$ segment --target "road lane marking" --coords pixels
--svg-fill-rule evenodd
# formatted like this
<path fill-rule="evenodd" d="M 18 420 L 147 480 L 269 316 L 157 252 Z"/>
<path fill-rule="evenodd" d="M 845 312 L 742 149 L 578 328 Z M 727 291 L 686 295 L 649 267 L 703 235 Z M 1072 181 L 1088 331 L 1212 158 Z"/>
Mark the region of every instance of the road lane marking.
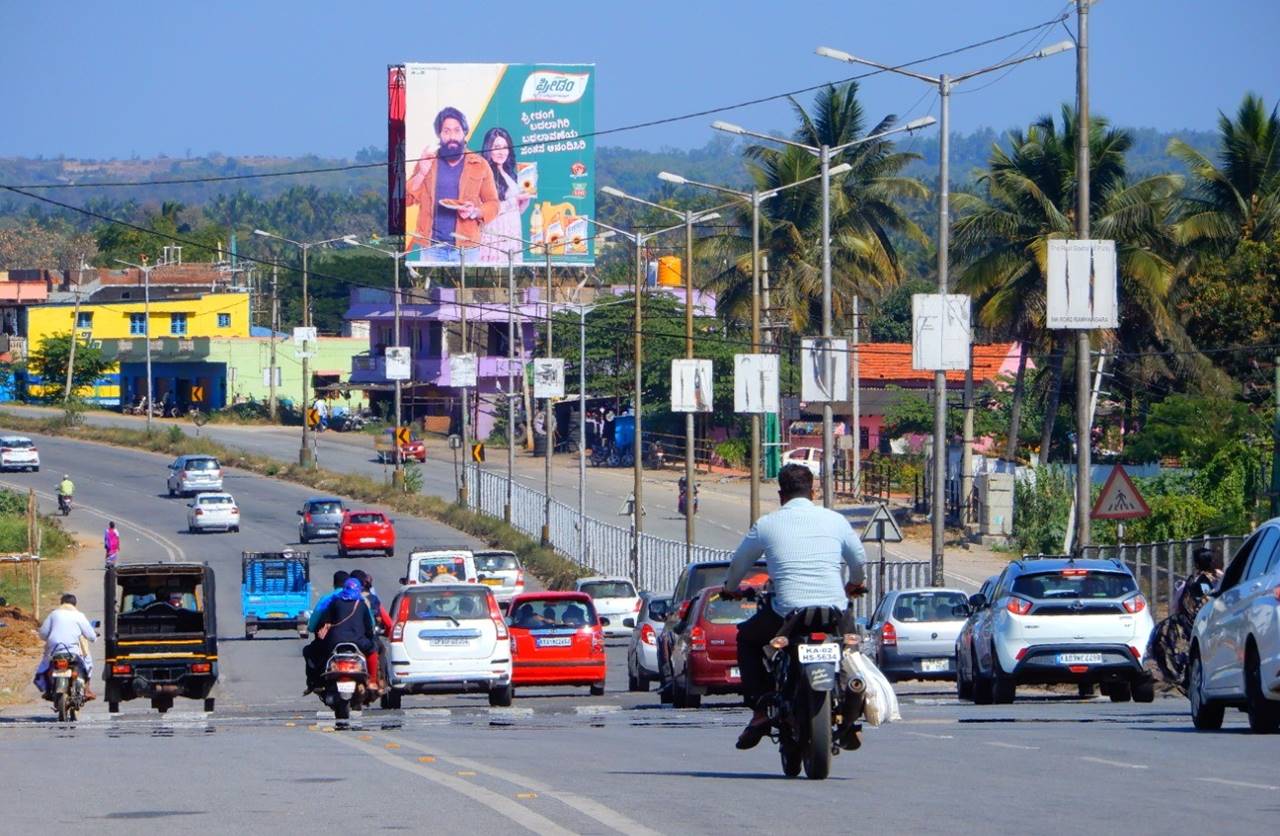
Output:
<path fill-rule="evenodd" d="M 989 746 L 1002 748 L 1022 750 L 1039 750 L 1041 747 L 1033 746 L 1029 746 L 1009 743 L 994 741 L 984 741 L 984 744 Z"/>
<path fill-rule="evenodd" d="M 397 740 L 407 749 L 435 752 L 437 757 L 458 767 L 480 772 L 545 797 L 552 798 L 609 828 L 630 836 L 660 836 L 658 832 L 593 799 L 571 792 L 558 790 L 542 782 L 524 775 L 469 759 L 441 752 L 435 747 L 428 749 L 410 740 L 382 732 L 383 737 Z"/>
<path fill-rule="evenodd" d="M 1197 778 L 1198 781 L 1220 785 L 1262 790 L 1271 791 L 1280 790 L 1280 786 L 1267 785 L 1216 778 Z"/>
<path fill-rule="evenodd" d="M 1145 770 L 1149 768 L 1147 765 L 1129 763 L 1106 759 L 1086 756 L 1081 756 L 1079 759 L 1083 761 L 1122 768 Z"/>
<path fill-rule="evenodd" d="M 387 765 L 418 776 L 471 799 L 523 827 L 536 833 L 568 836 L 573 832 L 505 796 L 436 769 L 429 768 L 396 756 L 374 746 L 345 735 L 334 735 L 330 739 L 356 749 Z"/>
<path fill-rule="evenodd" d="M 935 739 L 954 739 L 954 735 L 941 735 L 922 732 L 908 731 L 904 734 L 921 737 Z"/>

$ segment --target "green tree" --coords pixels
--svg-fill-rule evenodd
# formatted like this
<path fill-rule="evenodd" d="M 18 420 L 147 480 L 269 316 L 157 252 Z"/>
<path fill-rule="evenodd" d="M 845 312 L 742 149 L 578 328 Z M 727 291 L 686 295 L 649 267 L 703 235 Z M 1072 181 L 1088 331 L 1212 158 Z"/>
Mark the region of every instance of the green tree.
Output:
<path fill-rule="evenodd" d="M 71 335 L 67 333 L 48 335 L 30 354 L 28 360 L 28 370 L 40 376 L 45 386 L 44 399 L 61 402 L 70 358 Z M 113 363 L 103 358 L 101 350 L 88 340 L 78 341 L 75 353 L 74 368 L 72 374 L 73 394 L 90 387 L 110 369 Z"/>
<path fill-rule="evenodd" d="M 1153 406 L 1142 427 L 1125 447 L 1124 457 L 1127 462 L 1144 463 L 1167 457 L 1176 457 L 1187 467 L 1198 469 L 1205 467 L 1226 447 L 1243 438 L 1264 438 L 1270 433 L 1265 420 L 1250 411 L 1246 404 L 1230 398 L 1184 394 L 1172 394 Z"/>
<path fill-rule="evenodd" d="M 870 321 L 870 338 L 872 342 L 889 342 L 910 343 L 913 337 L 912 328 L 912 295 L 918 294 L 936 293 L 936 285 L 922 278 L 915 278 L 907 281 L 889 293 L 875 305 Z"/>

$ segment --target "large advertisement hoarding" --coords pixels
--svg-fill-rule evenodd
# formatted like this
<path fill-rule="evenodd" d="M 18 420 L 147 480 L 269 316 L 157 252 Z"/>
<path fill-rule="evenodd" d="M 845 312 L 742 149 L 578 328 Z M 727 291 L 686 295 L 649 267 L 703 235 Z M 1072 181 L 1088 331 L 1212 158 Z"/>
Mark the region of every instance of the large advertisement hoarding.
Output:
<path fill-rule="evenodd" d="M 395 228 L 396 206 L 389 211 L 390 233 L 405 234 L 406 264 L 420 266 L 466 264 L 504 266 L 513 258 L 516 263 L 544 263 L 548 246 L 554 264 L 594 264 L 594 230 L 587 220 L 594 217 L 594 65 L 460 64 L 404 64 L 403 70 L 403 190 L 392 187 L 389 198 L 403 203 L 402 228 Z M 396 116 L 394 97 L 389 102 L 392 125 Z"/>

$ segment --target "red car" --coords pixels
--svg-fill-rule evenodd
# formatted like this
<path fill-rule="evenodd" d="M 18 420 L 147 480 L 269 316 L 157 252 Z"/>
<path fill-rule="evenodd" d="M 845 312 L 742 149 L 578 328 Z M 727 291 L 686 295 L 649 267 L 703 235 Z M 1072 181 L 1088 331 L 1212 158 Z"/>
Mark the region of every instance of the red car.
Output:
<path fill-rule="evenodd" d="M 705 588 L 690 601 L 676 623 L 671 646 L 672 702 L 676 708 L 698 708 L 705 694 L 731 694 L 740 692 L 741 684 L 737 652 L 737 625 L 756 613 L 757 602 L 742 600 L 724 600 L 719 596 L 722 586 Z"/>
<path fill-rule="evenodd" d="M 392 520 L 380 511 L 372 510 L 348 510 L 343 512 L 343 517 L 338 537 L 338 556 L 344 558 L 353 552 L 381 552 L 390 557 L 394 555 L 395 543 L 395 532 Z"/>
<path fill-rule="evenodd" d="M 591 695 L 604 694 L 606 674 L 605 642 L 602 626 L 589 595 L 579 592 L 538 592 L 518 595 L 513 598 L 508 609 L 513 663 L 513 684 L 517 686 L 566 685 L 589 686 Z"/>

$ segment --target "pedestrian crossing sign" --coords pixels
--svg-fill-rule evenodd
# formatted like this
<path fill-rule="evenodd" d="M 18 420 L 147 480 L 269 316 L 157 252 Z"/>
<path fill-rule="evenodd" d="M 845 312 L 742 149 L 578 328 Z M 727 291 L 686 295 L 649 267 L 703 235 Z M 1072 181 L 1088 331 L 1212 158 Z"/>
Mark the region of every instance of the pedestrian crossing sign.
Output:
<path fill-rule="evenodd" d="M 1139 491 L 1120 464 L 1113 467 L 1091 512 L 1091 519 L 1125 520 L 1145 517 L 1150 515 L 1150 509 Z"/>

